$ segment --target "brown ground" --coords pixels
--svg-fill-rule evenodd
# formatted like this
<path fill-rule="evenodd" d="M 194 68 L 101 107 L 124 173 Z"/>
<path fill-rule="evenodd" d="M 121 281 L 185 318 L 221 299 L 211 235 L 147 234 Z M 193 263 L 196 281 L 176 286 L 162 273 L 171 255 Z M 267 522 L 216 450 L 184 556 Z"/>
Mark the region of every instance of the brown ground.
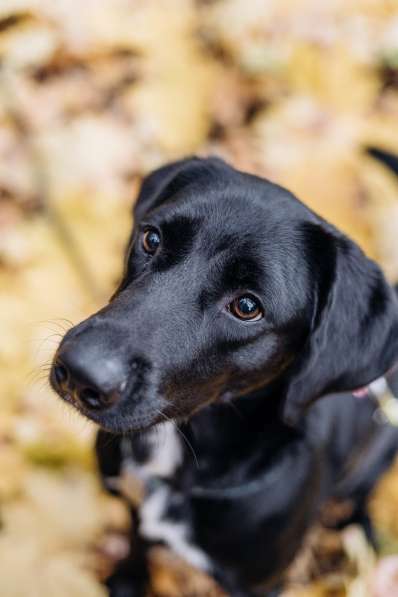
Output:
<path fill-rule="evenodd" d="M 143 174 L 165 161 L 193 152 L 220 154 L 238 166 L 267 176 L 291 188 L 306 202 L 352 235 L 385 269 L 390 279 L 398 279 L 398 183 L 391 174 L 363 154 L 363 145 L 373 143 L 398 152 L 398 6 L 393 0 L 327 0 L 84 0 L 0 0 L 0 472 L 0 595 L 6 597 L 99 597 L 105 594 L 99 581 L 125 549 L 126 512 L 120 503 L 101 494 L 93 468 L 91 447 L 94 429 L 57 401 L 46 387 L 46 366 L 63 330 L 106 300 L 120 272 L 122 247 L 128 231 L 131 201 Z M 398 472 L 396 468 L 381 486 L 372 508 L 383 546 L 382 556 L 377 560 L 357 528 L 338 533 L 315 530 L 292 572 L 290 597 L 336 595 L 389 597 L 398 594 L 397 563 L 398 543 Z M 153 590 L 156 595 L 204 595 L 203 582 L 162 549 L 153 554 Z"/>

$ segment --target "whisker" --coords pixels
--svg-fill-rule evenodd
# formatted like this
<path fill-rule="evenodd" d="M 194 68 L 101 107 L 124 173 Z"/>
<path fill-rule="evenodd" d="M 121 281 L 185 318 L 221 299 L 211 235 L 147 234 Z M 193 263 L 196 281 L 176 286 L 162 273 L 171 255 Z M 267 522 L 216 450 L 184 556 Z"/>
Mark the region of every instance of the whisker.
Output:
<path fill-rule="evenodd" d="M 56 318 L 45 320 L 37 323 L 45 324 L 43 323 L 45 323 L 58 326 L 63 332 L 67 332 L 70 328 L 74 326 L 73 322 L 65 318 L 59 317 L 61 318 Z"/>
<path fill-rule="evenodd" d="M 62 321 L 65 322 L 66 322 L 66 324 L 72 327 L 75 325 L 74 322 L 69 319 L 63 317 L 59 317 L 52 320 L 58 323 Z"/>
<path fill-rule="evenodd" d="M 169 417 L 163 412 L 160 410 L 156 409 L 159 415 L 163 417 L 164 419 L 172 424 L 176 430 L 181 436 L 186 443 L 194 459 L 195 464 L 196 468 L 199 468 L 199 464 L 197 456 L 195 451 L 192 445 L 186 436 L 178 426 L 174 420 Z"/>
<path fill-rule="evenodd" d="M 243 415 L 236 405 L 233 401 L 234 400 L 229 400 L 231 401 L 227 401 L 226 400 L 225 405 L 226 403 L 243 422 L 245 419 Z"/>
<path fill-rule="evenodd" d="M 51 364 L 49 362 L 48 364 L 44 364 L 37 367 L 33 369 L 26 374 L 25 379 L 27 383 L 35 383 L 35 379 L 40 376 L 44 374 L 46 374 L 46 375 L 50 372 L 51 368 Z"/>
<path fill-rule="evenodd" d="M 43 392 L 45 388 L 47 389 L 51 389 L 51 387 L 49 383 L 47 376 L 46 378 L 42 378 L 36 381 L 36 385 L 38 386 L 38 392 L 41 393 Z"/>
<path fill-rule="evenodd" d="M 108 434 L 106 438 L 105 437 L 104 447 L 107 448 L 114 442 L 117 438 L 116 434 L 113 434 L 108 432 Z M 126 435 L 125 437 L 127 437 L 127 433 Z M 124 437 L 124 434 L 122 434 L 123 436 Z"/>
<path fill-rule="evenodd" d="M 53 344 L 59 345 L 60 341 L 54 340 L 53 339 L 54 337 L 58 337 L 62 339 L 61 335 L 57 333 L 53 333 L 45 338 L 44 338 L 39 341 L 40 343 L 37 348 L 35 352 L 35 358 L 39 358 L 38 357 L 43 348 L 45 344 L 45 343 L 49 342 Z M 53 350 L 52 346 L 50 350 Z"/>

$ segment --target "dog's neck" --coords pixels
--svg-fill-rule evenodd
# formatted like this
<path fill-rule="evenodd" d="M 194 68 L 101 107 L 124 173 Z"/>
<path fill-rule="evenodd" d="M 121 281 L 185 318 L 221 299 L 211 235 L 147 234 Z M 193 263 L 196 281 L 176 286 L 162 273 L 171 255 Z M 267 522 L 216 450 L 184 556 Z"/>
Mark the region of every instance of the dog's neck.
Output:
<path fill-rule="evenodd" d="M 279 415 L 279 399 L 277 387 L 267 387 L 227 402 L 214 403 L 201 410 L 184 424 L 178 426 L 192 449 L 187 455 L 187 460 L 190 465 L 185 468 L 186 474 L 190 471 L 189 483 L 204 487 L 237 485 L 237 479 L 244 484 L 259 467 L 264 471 L 267 467 L 267 463 L 271 464 L 280 451 L 296 439 L 300 433 L 284 424 Z M 192 462 L 192 450 L 195 454 L 196 465 Z"/>

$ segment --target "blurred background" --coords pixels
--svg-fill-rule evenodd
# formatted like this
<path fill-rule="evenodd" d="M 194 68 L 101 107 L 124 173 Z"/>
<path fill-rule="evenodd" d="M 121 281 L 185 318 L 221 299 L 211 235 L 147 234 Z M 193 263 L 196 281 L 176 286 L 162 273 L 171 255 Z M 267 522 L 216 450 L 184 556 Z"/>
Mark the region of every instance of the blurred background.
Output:
<path fill-rule="evenodd" d="M 100 582 L 126 550 L 127 515 L 123 504 L 101 493 L 91 452 L 95 429 L 51 395 L 46 379 L 48 364 L 63 331 L 106 302 L 120 275 L 123 248 L 130 225 L 131 206 L 143 175 L 164 162 L 192 153 L 220 155 L 238 167 L 262 175 L 288 187 L 310 206 L 351 235 L 383 267 L 390 280 L 398 280 L 398 181 L 391 172 L 364 152 L 369 144 L 398 153 L 398 2 L 392 0 L 116 0 L 0 0 L 0 596 L 5 597 L 102 597 L 107 595 Z M 398 590 L 398 496 L 398 467 L 383 480 L 371 506 L 383 551 L 377 558 L 356 528 L 339 533 L 317 529 L 293 569 L 288 597 L 340 595 L 394 597 Z M 154 565 L 154 596 L 204 595 L 182 565 L 159 553 Z"/>

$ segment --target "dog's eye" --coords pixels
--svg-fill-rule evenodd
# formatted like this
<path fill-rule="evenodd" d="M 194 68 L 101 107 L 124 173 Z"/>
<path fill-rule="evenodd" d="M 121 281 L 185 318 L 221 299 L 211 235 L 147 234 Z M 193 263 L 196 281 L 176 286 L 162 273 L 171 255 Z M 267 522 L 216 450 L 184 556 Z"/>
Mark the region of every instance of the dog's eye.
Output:
<path fill-rule="evenodd" d="M 228 308 L 231 313 L 236 317 L 242 320 L 251 321 L 256 321 L 260 320 L 263 316 L 263 312 L 261 307 L 259 303 L 256 298 L 250 295 L 244 295 L 235 299 L 229 304 Z"/>
<path fill-rule="evenodd" d="M 143 234 L 142 239 L 142 245 L 145 252 L 151 255 L 154 255 L 159 247 L 161 242 L 161 239 L 159 234 L 156 230 L 151 228 L 146 230 Z"/>

